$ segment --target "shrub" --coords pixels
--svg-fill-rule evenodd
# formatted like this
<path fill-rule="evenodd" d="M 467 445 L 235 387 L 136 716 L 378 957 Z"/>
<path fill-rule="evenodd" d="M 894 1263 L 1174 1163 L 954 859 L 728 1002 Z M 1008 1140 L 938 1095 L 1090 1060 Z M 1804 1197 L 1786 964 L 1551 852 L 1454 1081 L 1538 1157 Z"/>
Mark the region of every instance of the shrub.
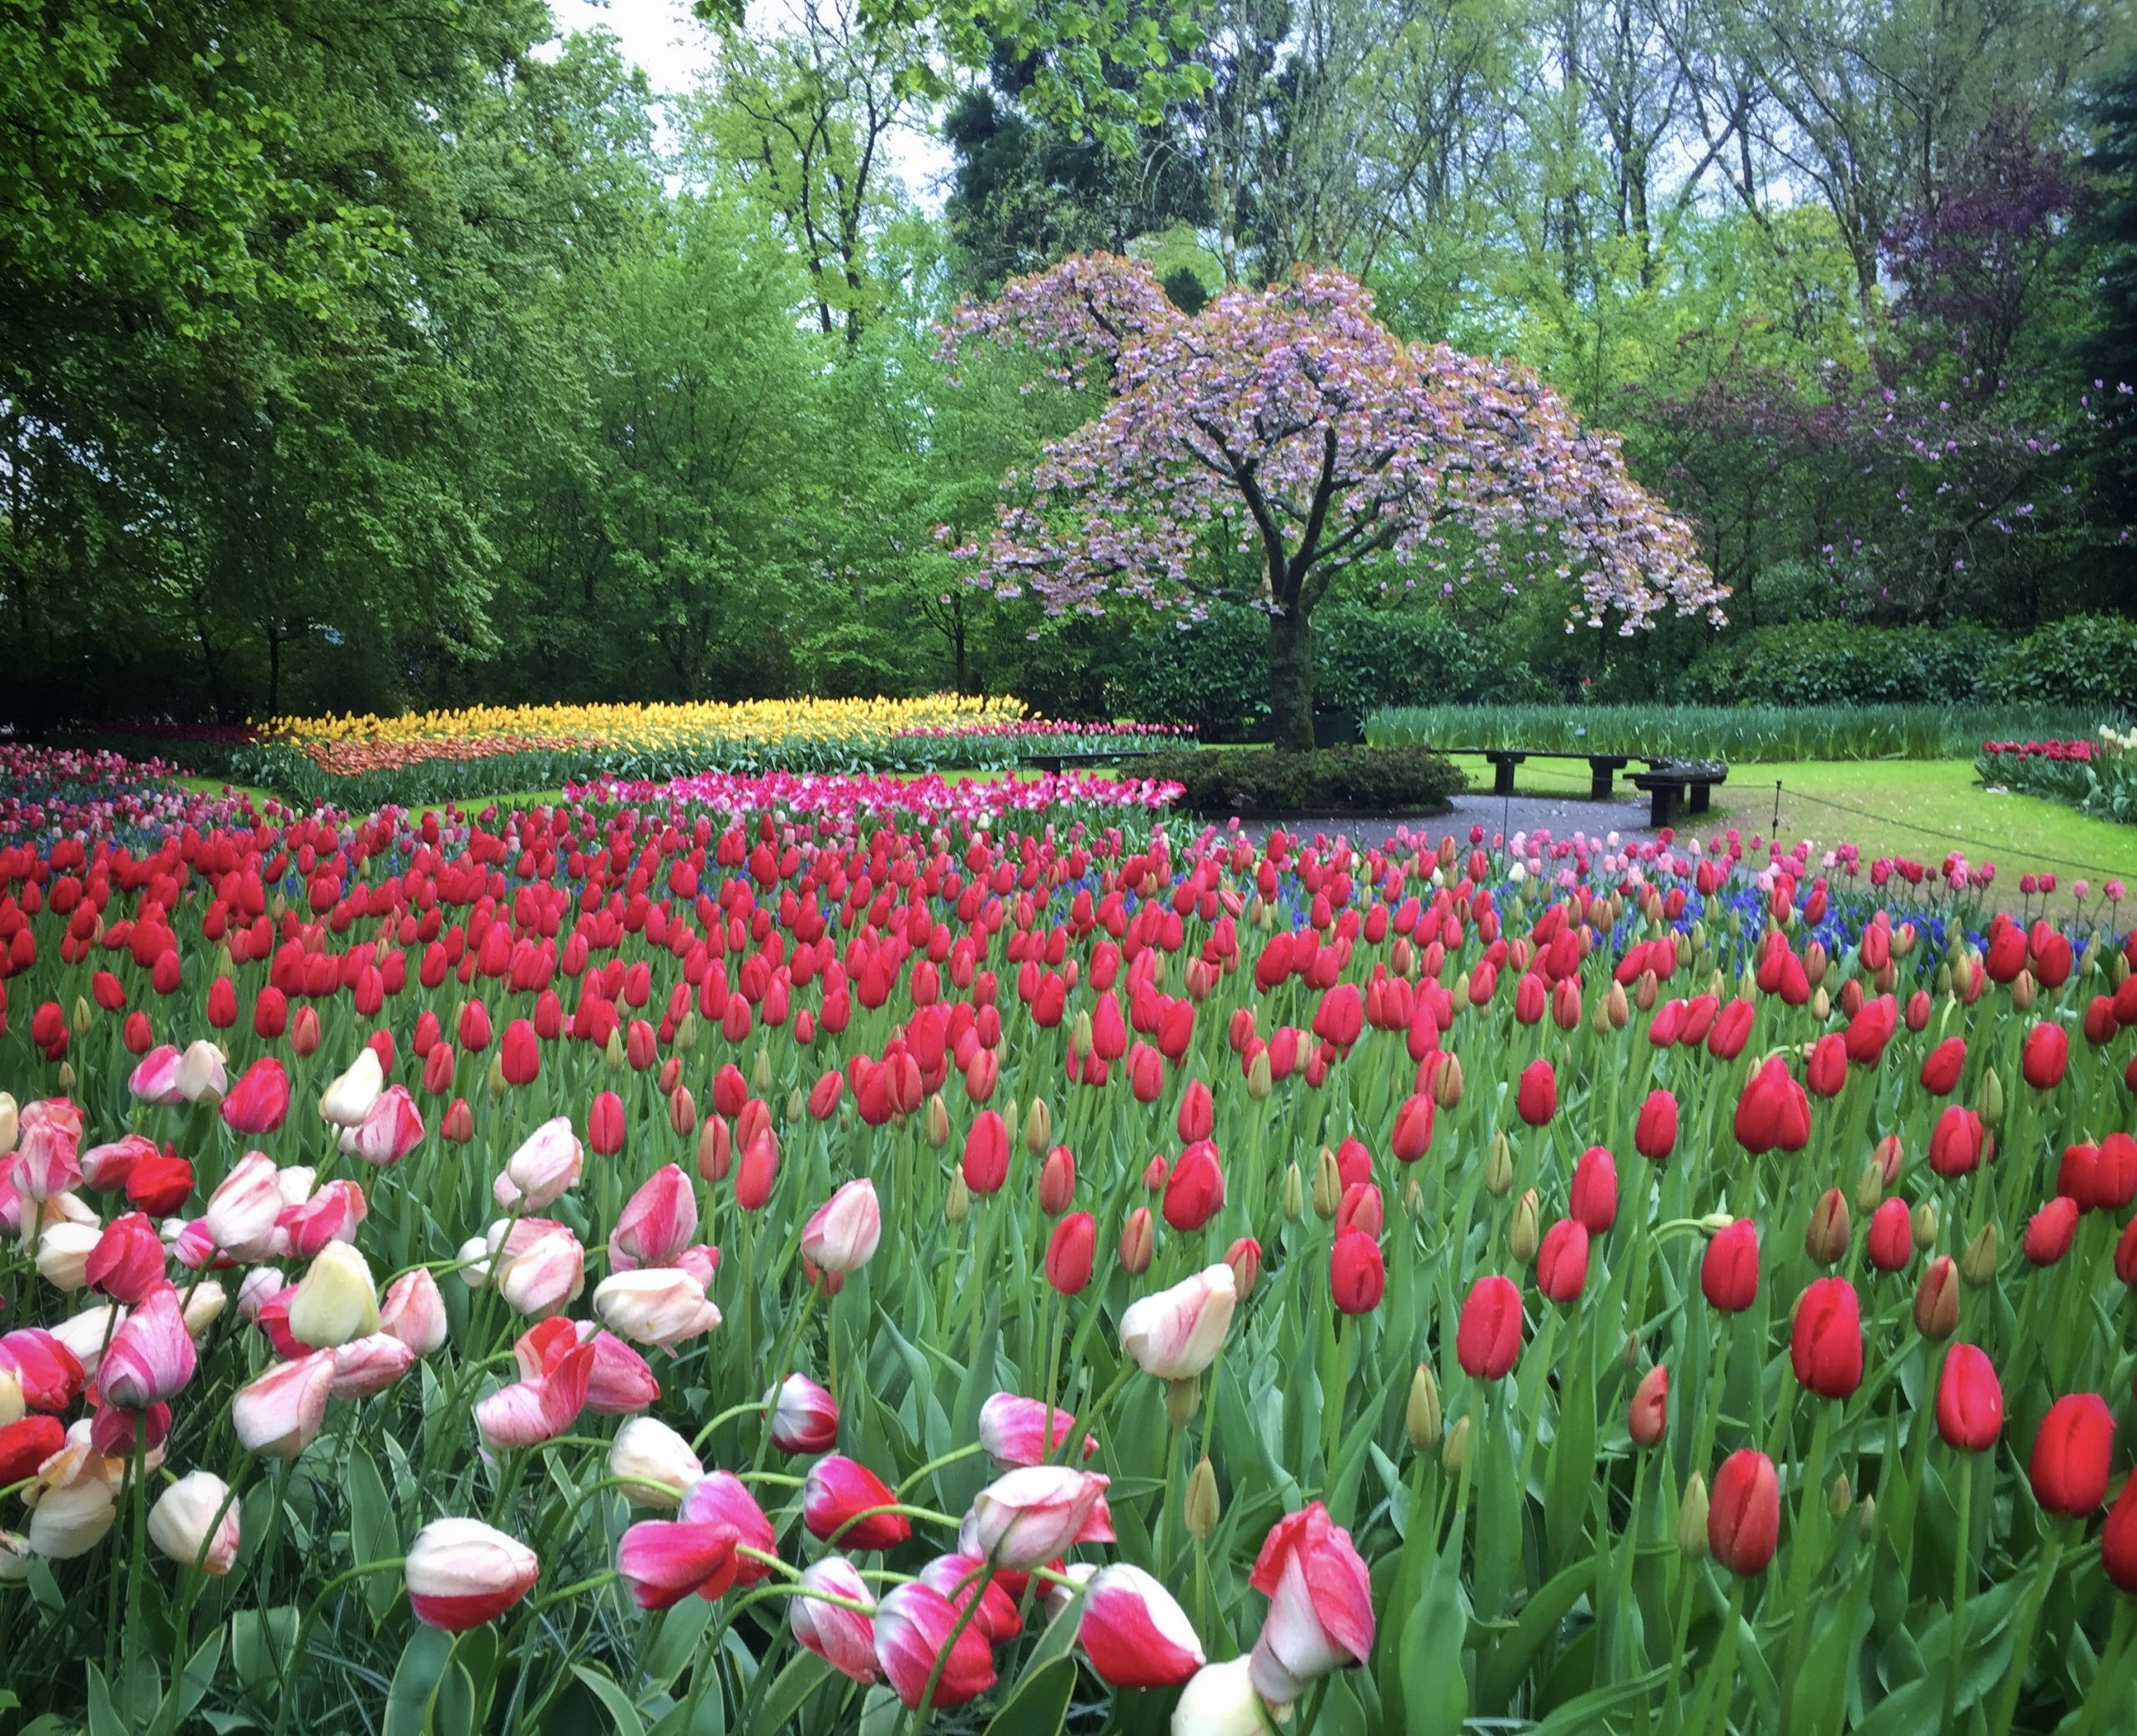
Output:
<path fill-rule="evenodd" d="M 1466 775 L 1443 755 L 1422 746 L 1330 748 L 1311 754 L 1286 754 L 1270 749 L 1230 751 L 1197 750 L 1149 756 L 1134 762 L 1138 777 L 1176 781 L 1183 786 L 1180 806 L 1203 815 L 1276 815 L 1435 813 L 1446 811 L 1449 799 L 1468 787 Z"/>
<path fill-rule="evenodd" d="M 1990 630 L 1970 625 L 1945 628 L 1880 628 L 1826 621 L 1753 628 L 1708 650 L 1685 674 L 1680 696 L 1691 702 L 1729 704 L 1950 704 L 1971 702 L 1983 695 L 1986 673 L 2005 642 Z"/>
<path fill-rule="evenodd" d="M 2016 702 L 2089 706 L 2104 712 L 2127 714 L 2137 705 L 2137 620 L 2119 615 L 2094 614 L 2072 617 L 2045 626 L 2008 647 L 1990 664 L 1984 679 L 1989 697 Z"/>

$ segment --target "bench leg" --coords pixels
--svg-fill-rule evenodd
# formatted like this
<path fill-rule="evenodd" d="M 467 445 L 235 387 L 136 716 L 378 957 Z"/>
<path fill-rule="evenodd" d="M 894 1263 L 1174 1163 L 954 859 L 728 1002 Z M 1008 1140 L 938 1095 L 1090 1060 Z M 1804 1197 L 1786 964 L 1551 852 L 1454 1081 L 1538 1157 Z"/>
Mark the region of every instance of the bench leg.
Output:
<path fill-rule="evenodd" d="M 1498 762 L 1494 767 L 1493 795 L 1503 797 L 1511 796 L 1514 792 L 1516 764 L 1509 760 Z"/>
<path fill-rule="evenodd" d="M 1674 810 L 1679 791 L 1676 786 L 1663 785 L 1652 789 L 1650 798 L 1650 828 L 1657 830 L 1670 826 L 1674 822 Z"/>
<path fill-rule="evenodd" d="M 1703 783 L 1690 788 L 1688 792 L 1687 811 L 1692 814 L 1702 814 L 1709 811 L 1711 785 Z"/>
<path fill-rule="evenodd" d="M 1599 801 L 1610 800 L 1613 793 L 1614 770 L 1608 765 L 1591 762 L 1591 800 Z"/>

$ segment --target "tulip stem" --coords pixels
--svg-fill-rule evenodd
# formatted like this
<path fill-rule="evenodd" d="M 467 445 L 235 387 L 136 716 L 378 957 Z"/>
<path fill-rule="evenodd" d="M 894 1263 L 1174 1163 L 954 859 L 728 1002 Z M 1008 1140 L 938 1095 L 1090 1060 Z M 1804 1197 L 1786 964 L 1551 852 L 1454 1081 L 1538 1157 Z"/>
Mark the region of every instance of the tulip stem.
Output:
<path fill-rule="evenodd" d="M 938 1683 L 959 1639 L 978 1614 L 984 1600 L 981 1596 L 969 1596 L 937 1655 L 919 1699 L 912 1712 L 912 1736 L 922 1736 L 927 1726 Z M 990 1573 L 990 1565 L 983 1560 L 959 1580 L 951 1598 L 953 1604 Z"/>
<path fill-rule="evenodd" d="M 1954 1537 L 1954 1565 L 1951 1623 L 1942 1728 L 1953 1728 L 1960 1671 L 1958 1666 L 1962 1650 L 1966 1601 L 1971 1580 L 1971 1511 L 1973 1476 L 1970 1455 L 1957 1454 L 1958 1501 L 1958 1524 Z"/>
<path fill-rule="evenodd" d="M 949 1464 L 961 1461 L 982 1451 L 981 1443 L 975 1441 L 950 1451 L 928 1461 L 910 1474 L 896 1486 L 896 1492 L 902 1497 L 924 1477 Z"/>
<path fill-rule="evenodd" d="M 2125 1659 L 2137 1622 L 2137 1597 L 2124 1596 L 2115 1599 L 2115 1612 L 2109 1641 L 2101 1655 L 2091 1692 L 2087 1694 L 2084 1718 L 2078 1736 L 2094 1736 L 2109 1703 L 2114 1681 Z"/>
<path fill-rule="evenodd" d="M 1995 1713 L 1989 1722 L 1990 1736 L 2008 1736 L 2027 1673 L 2033 1630 L 2059 1566 L 2064 1544 L 2064 1527 L 2060 1522 L 2050 1521 L 2049 1541 L 2035 1569 L 2033 1584 L 2016 1620 L 2016 1640 L 2010 1664 L 1998 1694 Z"/>
<path fill-rule="evenodd" d="M 302 1658 L 307 1633 L 328 1597 L 345 1585 L 374 1572 L 404 1568 L 406 1557 L 380 1559 L 352 1567 L 326 1582 L 307 1606 L 293 1632 L 290 1653 L 278 1670 L 277 1714 L 274 1729 L 275 1736 L 281 1736 L 292 1704 L 298 1697 L 290 1678 L 291 1668 Z M 215 1528 L 211 1526 L 209 1535 L 212 1538 Z"/>
<path fill-rule="evenodd" d="M 702 1449 L 711 1435 L 722 1423 L 755 1412 L 760 1412 L 770 1407 L 767 1401 L 760 1400 L 734 1405 L 717 1414 L 703 1426 L 691 1441 L 691 1447 L 694 1453 Z"/>
<path fill-rule="evenodd" d="M 1727 1710 L 1733 1692 L 1735 1654 L 1748 1582 L 1743 1576 L 1734 1576 L 1723 1628 L 1705 1679 L 1699 1691 L 1698 1715 L 1690 1727 L 1703 1733 L 1708 1726 L 1707 1698 L 1711 1689 L 1723 1732 L 1728 1728 Z"/>

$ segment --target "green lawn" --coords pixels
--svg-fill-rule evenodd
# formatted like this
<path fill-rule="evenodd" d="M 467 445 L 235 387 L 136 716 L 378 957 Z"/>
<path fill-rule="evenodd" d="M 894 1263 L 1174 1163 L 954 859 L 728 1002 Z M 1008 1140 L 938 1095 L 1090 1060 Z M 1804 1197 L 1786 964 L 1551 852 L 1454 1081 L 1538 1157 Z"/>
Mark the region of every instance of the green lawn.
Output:
<path fill-rule="evenodd" d="M 1737 765 L 1696 828 L 1702 835 L 1728 826 L 1789 841 L 1808 837 L 1819 852 L 1846 842 L 1858 846 L 1866 859 L 1903 855 L 1935 867 L 1950 849 L 1962 850 L 1970 862 L 1993 861 L 2002 886 L 2028 872 L 2053 871 L 2064 889 L 2079 877 L 2098 887 L 2110 875 L 2137 881 L 2137 829 L 2084 816 L 2059 804 L 2020 794 L 1992 794 L 1976 783 L 1971 761 L 1789 762 Z M 1518 794 L 1555 796 L 1585 794 L 1589 773 L 1579 762 L 1528 761 L 1518 769 Z M 1492 768 L 1479 756 L 1459 756 L 1474 789 L 1489 790 Z M 1776 784 L 1779 785 L 1779 821 L 1776 822 Z"/>

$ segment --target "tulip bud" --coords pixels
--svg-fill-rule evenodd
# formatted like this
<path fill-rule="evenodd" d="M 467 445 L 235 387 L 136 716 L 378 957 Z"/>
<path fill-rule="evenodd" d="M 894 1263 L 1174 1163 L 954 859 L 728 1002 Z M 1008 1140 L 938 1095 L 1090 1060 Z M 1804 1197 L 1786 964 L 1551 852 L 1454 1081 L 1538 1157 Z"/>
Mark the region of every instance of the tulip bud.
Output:
<path fill-rule="evenodd" d="M 1511 1191 L 1514 1178 L 1511 1143 L 1502 1129 L 1494 1134 L 1484 1174 L 1484 1187 L 1493 1198 L 1503 1198 Z"/>
<path fill-rule="evenodd" d="M 1917 1250 L 1926 1252 L 1935 1247 L 1939 1229 L 1939 1214 L 1936 1201 L 1925 1199 L 1917 1204 L 1912 1214 L 1912 1238 Z"/>
<path fill-rule="evenodd" d="M 1444 1431 L 1442 1410 L 1437 1381 L 1428 1365 L 1420 1362 L 1412 1381 L 1405 1416 L 1406 1433 L 1414 1451 L 1422 1453 L 1439 1442 Z"/>
<path fill-rule="evenodd" d="M 1828 1189 L 1817 1201 L 1806 1234 L 1806 1251 L 1813 1260 L 1826 1265 L 1836 1264 L 1847 1255 L 1850 1242 L 1851 1224 L 1847 1202 L 1837 1188 Z"/>
<path fill-rule="evenodd" d="M 1954 1263 L 1948 1254 L 1929 1262 L 1918 1281 L 1913 1303 L 1913 1317 L 1917 1330 L 1926 1338 L 1939 1340 L 1949 1337 L 1958 1326 L 1960 1309 L 1958 1286 Z"/>
<path fill-rule="evenodd" d="M 1304 1215 L 1305 1200 L 1302 1176 L 1296 1161 L 1293 1160 L 1287 1167 L 1284 1183 L 1283 1209 L 1286 1219 L 1293 1222 L 1298 1222 Z"/>
<path fill-rule="evenodd" d="M 1468 1464 L 1473 1432 L 1473 1419 L 1466 1415 L 1456 1421 L 1445 1435 L 1441 1449 L 1442 1468 L 1449 1475 L 1459 1476 Z"/>
<path fill-rule="evenodd" d="M 1514 1209 L 1508 1232 L 1509 1251 L 1516 1262 L 1524 1265 L 1534 1261 L 1540 1243 L 1540 1203 L 1537 1190 L 1532 1188 L 1523 1193 Z"/>
<path fill-rule="evenodd" d="M 1659 1365 L 1649 1370 L 1637 1386 L 1628 1412 L 1628 1432 L 1636 1445 L 1650 1448 L 1661 1441 L 1668 1430 L 1668 1375 L 1666 1367 Z"/>
<path fill-rule="evenodd" d="M 1984 1072 L 1979 1088 L 1977 1113 L 1984 1127 L 1994 1128 L 1999 1125 L 2003 1113 L 2003 1092 L 1997 1070 L 1992 1066 Z"/>
<path fill-rule="evenodd" d="M 1052 1118 L 1050 1110 L 1043 1098 L 1034 1097 L 1027 1113 L 1023 1128 L 1025 1146 L 1028 1153 L 1036 1158 L 1042 1157 L 1052 1142 Z"/>
<path fill-rule="evenodd" d="M 1815 992 L 1811 1002 L 1811 1010 L 1815 1021 L 1822 1024 L 1829 1019 L 1831 1015 L 1831 1006 L 1830 998 L 1826 990 L 1821 986 Z"/>
<path fill-rule="evenodd" d="M 2011 997 L 2014 1007 L 2022 1012 L 2032 1010 L 2037 998 L 2037 984 L 2031 971 L 2022 969 L 2011 986 Z"/>
<path fill-rule="evenodd" d="M 1847 1474 L 1843 1471 L 1837 1475 L 1829 1493 L 1827 1506 L 1830 1516 L 1836 1519 L 1845 1515 L 1852 1503 L 1852 1486 Z"/>
<path fill-rule="evenodd" d="M 1882 1171 L 1875 1160 L 1867 1164 L 1859 1178 L 1854 1197 L 1854 1206 L 1858 1212 L 1867 1214 L 1874 1211 L 1883 1198 L 1884 1181 Z"/>
<path fill-rule="evenodd" d="M 72 1060 L 62 1062 L 57 1072 L 56 1081 L 59 1094 L 63 1097 L 69 1095 L 76 1088 L 77 1076 Z"/>
<path fill-rule="evenodd" d="M 1699 1562 L 1708 1554 L 1708 1523 L 1710 1506 L 1706 1481 L 1702 1473 L 1695 1471 L 1687 1481 L 1680 1501 L 1675 1540 L 1681 1555 L 1688 1561 Z"/>
<path fill-rule="evenodd" d="M 1877 1505 L 1874 1495 L 1865 1494 L 1857 1508 L 1857 1527 L 1858 1537 L 1866 1542 L 1874 1536 Z"/>
<path fill-rule="evenodd" d="M 1449 1052 L 1440 1067 L 1433 1082 L 1433 1093 L 1437 1107 L 1450 1110 L 1459 1104 L 1463 1093 L 1463 1077 L 1459 1058 Z"/>
<path fill-rule="evenodd" d="M 1612 1030 L 1623 1030 L 1629 1022 L 1631 1010 L 1626 994 L 1622 986 L 1614 982 L 1610 988 L 1602 998 L 1600 1007 L 1605 1020 Z"/>
<path fill-rule="evenodd" d="M 752 1067 L 751 1079 L 753 1093 L 760 1098 L 768 1097 L 774 1083 L 774 1075 L 767 1047 L 760 1044 L 756 1052 Z"/>
<path fill-rule="evenodd" d="M 1152 1214 L 1147 1206 L 1139 1206 L 1129 1214 L 1123 1227 L 1119 1244 L 1119 1264 L 1131 1276 L 1139 1276 L 1148 1270 L 1154 1253 L 1154 1234 Z"/>
<path fill-rule="evenodd" d="M 676 1022 L 671 1045 L 675 1051 L 686 1053 L 694 1049 L 699 1033 L 699 1023 L 695 1012 L 693 1007 L 687 1010 Z"/>
<path fill-rule="evenodd" d="M 968 1214 L 971 1201 L 970 1194 L 961 1173 L 953 1173 L 947 1193 L 943 1210 L 946 1221 L 954 1224 L 962 1223 Z"/>
<path fill-rule="evenodd" d="M 1320 1150 L 1311 1199 L 1314 1211 L 1324 1222 L 1332 1219 L 1341 1198 L 1342 1186 L 1339 1167 L 1331 1150 L 1324 1145 Z"/>
<path fill-rule="evenodd" d="M 1198 1461 L 1190 1476 L 1183 1499 L 1183 1518 L 1186 1531 L 1199 1542 L 1206 1542 L 1215 1532 L 1221 1518 L 1221 1505 L 1212 1462 L 1205 1453 Z"/>
<path fill-rule="evenodd" d="M 946 1145 L 950 1134 L 950 1124 L 947 1109 L 941 1093 L 937 1092 L 931 1095 L 927 1100 L 925 1133 L 927 1142 L 932 1148 L 939 1150 Z"/>
<path fill-rule="evenodd" d="M 1999 1239 L 1996 1224 L 1992 1221 L 1984 1223 L 1965 1251 L 1960 1263 L 1959 1275 L 1971 1287 L 1983 1287 L 1993 1279 L 1998 1266 Z"/>
<path fill-rule="evenodd" d="M 1186 1428 L 1199 1411 L 1201 1382 L 1198 1377 L 1170 1380 L 1166 1383 L 1165 1407 L 1169 1423 L 1175 1431 Z"/>
<path fill-rule="evenodd" d="M 1245 1088 L 1250 1099 L 1258 1102 L 1266 1100 L 1273 1092 L 1273 1078 L 1271 1062 L 1266 1048 L 1256 1051 L 1248 1066 L 1245 1077 Z"/>

